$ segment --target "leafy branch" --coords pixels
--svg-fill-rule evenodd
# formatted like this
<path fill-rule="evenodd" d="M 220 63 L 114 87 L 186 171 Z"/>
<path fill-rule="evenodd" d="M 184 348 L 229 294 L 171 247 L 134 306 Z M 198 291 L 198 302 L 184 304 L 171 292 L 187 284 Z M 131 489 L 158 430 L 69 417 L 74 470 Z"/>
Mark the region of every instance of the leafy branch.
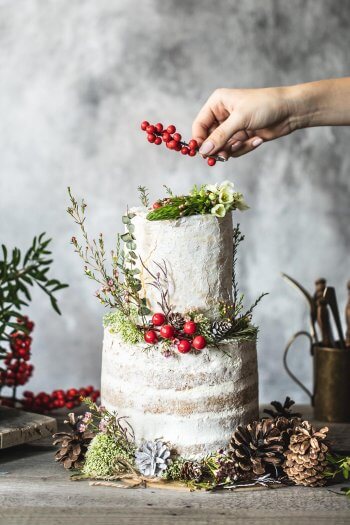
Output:
<path fill-rule="evenodd" d="M 14 330 L 25 330 L 23 323 L 17 322 L 17 319 L 21 320 L 23 316 L 21 312 L 22 307 L 27 306 L 31 300 L 30 287 L 37 286 L 47 295 L 54 310 L 60 314 L 55 293 L 69 285 L 61 283 L 59 280 L 49 278 L 47 274 L 53 261 L 50 257 L 51 253 L 49 246 L 51 239 L 45 239 L 45 232 L 34 238 L 32 244 L 23 257 L 19 248 L 14 248 L 10 254 L 5 245 L 2 245 L 2 258 L 0 261 L 0 340 L 9 341 L 9 334 Z"/>
<path fill-rule="evenodd" d="M 142 186 L 138 186 L 138 190 L 140 195 L 141 204 L 147 208 L 148 208 L 150 204 L 149 197 L 149 193 L 146 187 Z"/>

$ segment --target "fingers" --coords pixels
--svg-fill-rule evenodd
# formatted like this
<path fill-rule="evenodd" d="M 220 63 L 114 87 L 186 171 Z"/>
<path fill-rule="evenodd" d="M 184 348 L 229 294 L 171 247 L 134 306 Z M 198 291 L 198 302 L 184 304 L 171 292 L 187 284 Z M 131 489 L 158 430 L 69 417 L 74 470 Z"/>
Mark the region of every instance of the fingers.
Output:
<path fill-rule="evenodd" d="M 206 103 L 198 114 L 193 123 L 192 128 L 192 136 L 198 143 L 200 145 L 204 142 L 210 133 L 213 126 L 217 125 L 217 121 L 215 116 L 210 107 Z"/>
<path fill-rule="evenodd" d="M 238 141 L 231 146 L 231 156 L 236 158 L 239 157 L 256 149 L 264 142 L 262 138 L 257 136 L 253 136 L 253 137 L 243 142 Z"/>
<path fill-rule="evenodd" d="M 215 154 L 219 151 L 226 148 L 225 147 L 234 134 L 244 129 L 244 124 L 242 120 L 236 112 L 232 112 L 230 116 L 213 131 L 203 143 L 200 149 L 200 153 L 204 155 L 210 155 Z"/>

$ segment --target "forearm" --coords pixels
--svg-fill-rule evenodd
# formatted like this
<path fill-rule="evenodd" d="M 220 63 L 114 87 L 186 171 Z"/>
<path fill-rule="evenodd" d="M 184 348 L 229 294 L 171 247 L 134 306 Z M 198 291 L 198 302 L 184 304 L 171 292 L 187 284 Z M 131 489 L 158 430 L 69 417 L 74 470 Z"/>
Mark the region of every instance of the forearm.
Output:
<path fill-rule="evenodd" d="M 344 78 L 324 80 L 297 85 L 284 88 L 290 109 L 290 123 L 292 129 L 320 126 L 345 126 L 350 125 L 350 77 Z"/>

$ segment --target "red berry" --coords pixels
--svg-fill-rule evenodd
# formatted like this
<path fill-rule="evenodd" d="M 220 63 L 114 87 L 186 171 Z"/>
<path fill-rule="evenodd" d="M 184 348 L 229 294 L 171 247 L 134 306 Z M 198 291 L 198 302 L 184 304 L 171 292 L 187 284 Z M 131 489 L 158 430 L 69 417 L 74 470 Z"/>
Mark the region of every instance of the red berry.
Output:
<path fill-rule="evenodd" d="M 157 132 L 160 133 L 163 131 L 163 125 L 161 123 L 157 123 L 155 126 Z"/>
<path fill-rule="evenodd" d="M 176 129 L 177 128 L 173 125 L 169 125 L 167 128 L 167 132 L 170 134 L 171 134 L 175 133 Z"/>
<path fill-rule="evenodd" d="M 165 143 L 169 142 L 171 139 L 171 135 L 166 131 L 162 133 L 162 138 Z"/>
<path fill-rule="evenodd" d="M 194 157 L 196 154 L 197 153 L 195 149 L 190 149 L 188 154 L 190 155 L 188 156 Z"/>
<path fill-rule="evenodd" d="M 184 146 L 181 148 L 181 152 L 183 155 L 187 155 L 189 152 L 190 151 L 188 147 Z"/>
<path fill-rule="evenodd" d="M 188 145 L 190 149 L 196 149 L 198 148 L 198 144 L 196 140 L 194 139 L 192 139 L 190 140 Z"/>
<path fill-rule="evenodd" d="M 163 325 L 160 330 L 160 335 L 164 338 L 171 339 L 174 335 L 175 332 L 174 329 L 171 325 Z"/>
<path fill-rule="evenodd" d="M 160 145 L 162 142 L 162 138 L 158 136 L 157 136 L 154 142 L 155 145 Z"/>
<path fill-rule="evenodd" d="M 154 125 L 148 125 L 146 129 L 146 132 L 150 134 L 153 134 L 154 133 L 156 129 Z"/>
<path fill-rule="evenodd" d="M 174 140 L 170 140 L 167 144 L 170 150 L 171 149 L 176 149 L 178 143 Z"/>
<path fill-rule="evenodd" d="M 190 334 L 191 335 L 195 334 L 197 327 L 196 323 L 193 321 L 186 321 L 184 325 L 183 330 L 186 334 Z"/>
<path fill-rule="evenodd" d="M 72 388 L 67 391 L 67 395 L 70 397 L 74 397 L 78 394 L 78 390 L 74 388 Z"/>
<path fill-rule="evenodd" d="M 67 409 L 71 409 L 74 408 L 74 402 L 70 401 L 69 401 L 65 403 L 65 405 Z"/>
<path fill-rule="evenodd" d="M 162 313 L 155 313 L 152 318 L 152 324 L 155 326 L 160 326 L 164 324 L 165 320 L 165 315 Z"/>
<path fill-rule="evenodd" d="M 181 151 L 182 147 L 181 143 L 179 142 L 176 143 L 175 151 Z"/>
<path fill-rule="evenodd" d="M 152 207 L 153 209 L 157 209 L 161 207 L 162 207 L 162 206 L 161 202 L 156 202 L 154 203 L 153 203 Z"/>
<path fill-rule="evenodd" d="M 189 341 L 185 340 L 181 340 L 177 346 L 179 352 L 182 353 L 188 353 L 191 349 L 191 344 Z"/>
<path fill-rule="evenodd" d="M 210 166 L 214 166 L 216 163 L 216 159 L 212 157 L 209 157 L 207 161 L 207 164 Z"/>
<path fill-rule="evenodd" d="M 179 142 L 179 140 L 180 142 L 182 137 L 181 134 L 177 133 L 174 133 L 173 138 L 175 140 Z"/>
<path fill-rule="evenodd" d="M 150 143 L 154 143 L 156 139 L 156 135 L 152 133 L 149 133 L 147 136 L 147 138 Z"/>
<path fill-rule="evenodd" d="M 149 122 L 147 121 L 143 121 L 141 124 L 141 128 L 144 132 L 149 125 Z"/>
<path fill-rule="evenodd" d="M 203 336 L 199 335 L 193 339 L 192 344 L 193 347 L 198 350 L 202 350 L 207 345 L 206 340 Z"/>
<path fill-rule="evenodd" d="M 145 333 L 144 338 L 147 343 L 154 344 L 158 341 L 158 338 L 156 333 L 154 330 L 150 330 Z"/>

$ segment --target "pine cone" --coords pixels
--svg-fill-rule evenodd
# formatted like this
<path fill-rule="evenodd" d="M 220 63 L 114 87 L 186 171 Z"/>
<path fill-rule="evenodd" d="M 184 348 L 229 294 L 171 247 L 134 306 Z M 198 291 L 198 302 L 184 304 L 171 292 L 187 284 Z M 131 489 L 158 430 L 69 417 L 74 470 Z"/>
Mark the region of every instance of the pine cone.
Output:
<path fill-rule="evenodd" d="M 201 479 L 203 475 L 202 468 L 200 464 L 194 461 L 185 461 L 182 466 L 180 474 L 180 479 L 191 481 L 199 482 Z"/>
<path fill-rule="evenodd" d="M 159 440 L 154 441 L 149 441 L 142 443 L 135 455 L 135 462 L 142 475 L 149 476 L 161 476 L 167 468 L 170 458 L 170 451 L 166 444 Z"/>
<path fill-rule="evenodd" d="M 175 329 L 176 330 L 180 331 L 182 330 L 185 323 L 185 319 L 184 318 L 180 313 L 174 312 L 175 313 L 171 313 L 168 317 L 168 321 Z"/>
<path fill-rule="evenodd" d="M 281 431 L 274 421 L 270 419 L 265 419 L 261 421 L 256 421 L 245 426 L 239 426 L 233 434 L 230 442 L 228 451 L 234 461 L 238 476 L 242 479 L 248 479 L 268 473 L 276 477 L 278 474 L 277 468 L 281 466 L 284 460 L 283 452 L 285 448 Z"/>
<path fill-rule="evenodd" d="M 297 485 L 301 485 L 315 487 L 324 485 L 326 481 L 324 474 L 328 464 L 326 457 L 328 450 L 328 446 L 325 441 L 327 436 L 328 428 L 324 427 L 317 432 L 308 421 L 302 421 L 295 429 L 290 439 L 290 443 L 285 455 L 286 460 L 283 465 L 284 470 L 290 480 Z"/>
<path fill-rule="evenodd" d="M 296 402 L 287 396 L 283 404 L 278 401 L 273 401 L 270 403 L 274 408 L 274 410 L 269 409 L 265 409 L 264 412 L 273 418 L 282 417 L 289 419 L 294 418 L 301 418 L 301 413 L 296 412 L 292 412 L 291 408 Z"/>
<path fill-rule="evenodd" d="M 273 420 L 276 426 L 280 431 L 284 446 L 284 451 L 286 451 L 289 445 L 291 436 L 294 433 L 296 426 L 301 424 L 302 420 L 299 418 L 291 418 L 289 419 L 285 417 L 279 417 Z"/>
<path fill-rule="evenodd" d="M 218 341 L 224 338 L 231 329 L 232 327 L 232 322 L 229 320 L 221 320 L 219 321 L 214 321 L 211 326 L 211 335 L 214 341 Z"/>
<path fill-rule="evenodd" d="M 69 421 L 65 422 L 68 423 L 72 429 L 72 432 L 60 432 L 53 435 L 53 444 L 62 447 L 55 453 L 55 461 L 63 463 L 64 468 L 69 469 L 73 468 L 78 469 L 82 468 L 87 450 L 89 444 L 94 437 L 94 433 L 87 430 L 83 431 L 84 432 L 79 431 L 79 422 L 81 417 L 76 420 L 73 414 L 69 414 Z"/>

